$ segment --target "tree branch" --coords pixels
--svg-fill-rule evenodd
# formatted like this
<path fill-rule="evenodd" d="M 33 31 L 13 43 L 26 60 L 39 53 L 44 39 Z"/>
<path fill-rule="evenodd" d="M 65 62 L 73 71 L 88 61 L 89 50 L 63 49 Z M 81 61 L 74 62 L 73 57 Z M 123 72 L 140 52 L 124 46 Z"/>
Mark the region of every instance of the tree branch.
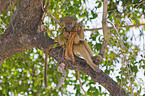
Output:
<path fill-rule="evenodd" d="M 122 49 L 124 49 L 123 51 L 124 53 L 126 48 L 125 45 L 123 43 L 123 42 L 117 29 L 116 28 L 116 27 L 112 22 L 108 20 L 109 24 L 110 22 L 114 28 L 115 29 L 120 40 Z"/>
<path fill-rule="evenodd" d="M 4 12 L 4 11 L 8 11 L 12 6 L 18 3 L 18 0 L 1 0 L 0 3 L 0 14 Z"/>
<path fill-rule="evenodd" d="M 42 12 L 40 0 L 33 1 L 33 0 L 30 3 L 29 0 L 22 0 L 21 2 L 10 21 L 10 22 L 5 32 L 0 37 L 0 61 L 3 60 L 4 60 L 14 55 L 22 52 L 26 50 L 30 49 L 34 47 L 31 41 L 32 41 L 35 35 L 35 34 L 39 34 L 41 31 L 40 27 L 42 22 L 41 20 L 43 12 Z M 37 3 L 39 2 L 40 4 Z M 31 7 L 26 7 L 29 6 Z M 37 12 L 36 10 L 37 8 Z"/>
<path fill-rule="evenodd" d="M 145 3 L 145 1 L 144 1 L 140 3 L 137 3 L 137 6 L 135 8 L 134 7 L 132 11 L 127 14 L 127 16 L 131 14 L 137 7 L 144 3 Z"/>
<path fill-rule="evenodd" d="M 76 70 L 77 71 L 82 72 L 90 76 L 91 76 L 92 79 L 96 82 L 97 82 L 103 86 L 110 92 L 111 96 L 125 96 L 125 91 L 111 78 L 105 73 L 101 71 L 102 72 L 95 72 L 84 60 L 76 56 L 75 57 L 75 62 L 74 62 L 67 60 L 64 59 L 64 55 L 61 54 L 65 54 L 62 52 L 64 52 L 62 47 L 58 47 L 56 48 L 55 48 L 51 50 L 49 55 L 54 58 L 55 58 L 55 59 L 59 64 L 63 63 L 67 64 L 65 65 L 66 67 L 66 69 Z"/>
<path fill-rule="evenodd" d="M 102 23 L 103 28 L 104 40 L 100 50 L 99 55 L 102 55 L 100 56 L 104 57 L 105 51 L 106 49 L 110 38 L 108 34 L 107 23 L 107 12 L 108 0 L 104 0 L 103 5 L 103 16 L 102 20 L 103 18 Z"/>
<path fill-rule="evenodd" d="M 3 35 L 3 39 L 1 35 L 0 38 L 1 38 L 0 43 L 0 62 L 1 62 L 14 55 L 22 52 L 26 50 L 34 48 L 38 48 L 42 50 L 49 48 L 50 46 L 54 44 L 54 40 L 48 37 L 48 35 L 43 33 L 41 30 L 40 25 L 41 27 L 41 22 L 43 14 L 41 0 L 21 0 L 21 2 L 18 8 L 11 19 L 11 20 L 4 34 Z M 96 82 L 97 82 L 103 86 L 109 91 L 112 96 L 116 96 L 121 95 L 119 96 L 124 96 L 125 93 L 123 89 L 112 79 L 106 74 L 105 73 L 101 71 L 96 73 L 86 62 L 86 61 L 76 56 L 75 57 L 75 62 L 72 62 L 68 60 L 65 60 L 64 57 L 63 48 L 58 46 L 58 47 L 55 48 L 50 50 L 49 55 L 53 57 L 59 64 L 64 63 L 66 64 L 66 69 L 70 69 L 77 70 L 77 71 L 85 73 L 92 77 L 92 79 Z M 106 37 L 107 31 L 105 28 L 104 34 Z M 106 46 L 107 43 L 103 44 Z M 105 27 L 106 29 L 106 24 L 103 28 Z M 47 41 L 47 45 L 46 43 Z"/>
<path fill-rule="evenodd" d="M 116 26 L 116 28 L 129 28 L 134 27 L 145 26 L 145 23 L 143 23 L 141 24 L 130 25 L 124 26 Z M 104 29 L 102 28 L 94 28 L 90 29 L 84 29 L 84 31 L 96 31 Z M 106 27 L 109 29 L 113 29 L 115 27 Z"/>
<path fill-rule="evenodd" d="M 60 25 L 60 24 L 59 20 L 54 17 L 51 13 L 47 11 L 47 13 L 46 11 L 47 15 L 51 17 L 54 21 Z"/>

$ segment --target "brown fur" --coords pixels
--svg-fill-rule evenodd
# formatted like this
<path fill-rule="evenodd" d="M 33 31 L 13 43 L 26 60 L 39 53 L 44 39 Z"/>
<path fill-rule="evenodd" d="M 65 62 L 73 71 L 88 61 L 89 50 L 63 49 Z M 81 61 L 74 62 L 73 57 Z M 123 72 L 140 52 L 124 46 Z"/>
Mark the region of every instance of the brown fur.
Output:
<path fill-rule="evenodd" d="M 92 58 L 93 57 L 91 49 L 88 44 L 84 39 L 84 33 L 82 27 L 83 27 L 82 23 L 77 23 L 76 19 L 74 19 L 74 17 L 67 16 L 67 17 L 62 18 L 61 21 L 61 25 L 62 23 L 64 27 L 62 28 L 64 28 L 62 32 L 62 34 L 63 34 L 66 41 L 59 40 L 61 41 L 58 43 L 67 45 L 65 47 L 65 59 L 75 61 L 74 57 L 74 53 L 75 53 L 79 52 L 82 57 L 84 57 L 84 58 L 89 65 L 94 71 L 99 72 L 100 72 L 99 66 L 94 64 Z"/>
<path fill-rule="evenodd" d="M 74 61 L 74 59 L 73 48 L 72 50 L 73 46 L 74 42 L 73 42 L 75 38 L 75 36 L 77 32 L 70 32 L 68 39 L 69 38 L 68 40 L 67 40 L 65 52 L 65 59 Z"/>

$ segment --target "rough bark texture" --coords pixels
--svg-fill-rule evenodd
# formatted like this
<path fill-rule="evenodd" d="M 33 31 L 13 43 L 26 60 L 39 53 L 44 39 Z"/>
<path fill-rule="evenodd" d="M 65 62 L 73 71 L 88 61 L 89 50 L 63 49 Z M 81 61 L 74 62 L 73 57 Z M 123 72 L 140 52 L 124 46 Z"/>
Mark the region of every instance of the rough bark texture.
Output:
<path fill-rule="evenodd" d="M 42 7 L 43 5 L 39 2 L 41 1 L 35 0 L 37 1 L 29 0 L 22 0 L 19 5 L 17 10 L 15 12 L 12 18 L 11 19 L 9 24 L 6 30 L 2 36 L 0 38 L 1 39 L 0 44 L 0 61 L 1 59 L 3 60 L 7 59 L 7 58 L 26 50 L 33 48 L 35 43 L 32 43 L 32 40 L 34 40 L 37 34 L 41 34 L 39 33 L 41 32 L 39 27 L 41 23 L 41 19 L 43 14 Z"/>
<path fill-rule="evenodd" d="M 22 52 L 29 49 L 34 48 L 39 48 L 42 50 L 49 48 L 49 46 L 53 44 L 54 42 L 54 40 L 53 40 L 43 33 L 40 28 L 42 20 L 41 19 L 43 15 L 43 11 L 42 9 L 43 5 L 43 1 L 41 0 L 21 0 L 21 1 L 10 22 L 6 30 L 3 35 L 0 36 L 0 64 L 2 64 L 3 60 L 5 60 L 10 57 L 14 55 Z M 53 49 L 51 49 L 49 55 L 51 56 L 59 63 L 61 63 L 62 62 L 66 64 L 66 69 L 71 69 L 79 71 L 87 74 L 93 78 L 94 82 L 97 82 L 103 86 L 109 91 L 112 96 L 123 96 L 125 95 L 125 91 L 113 80 L 106 74 L 103 72 L 96 73 L 85 61 L 75 56 L 75 60 L 76 60 L 74 63 L 70 61 L 64 59 L 64 55 L 62 55 L 64 52 L 62 47 L 57 47 Z M 44 38 L 47 38 L 47 45 L 46 43 L 46 39 Z"/>
<path fill-rule="evenodd" d="M 3 11 L 8 11 L 14 4 L 19 3 L 17 1 L 19 0 L 0 0 L 0 13 L 5 12 Z"/>

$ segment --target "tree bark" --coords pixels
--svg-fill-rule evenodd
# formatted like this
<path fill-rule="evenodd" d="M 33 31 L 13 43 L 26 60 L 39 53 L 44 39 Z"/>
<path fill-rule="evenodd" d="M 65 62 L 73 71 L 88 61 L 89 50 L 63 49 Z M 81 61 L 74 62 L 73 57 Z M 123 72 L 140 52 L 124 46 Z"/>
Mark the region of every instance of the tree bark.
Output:
<path fill-rule="evenodd" d="M 48 49 L 50 46 L 54 44 L 54 40 L 50 38 L 45 34 L 41 31 L 41 27 L 42 17 L 44 13 L 42 9 L 44 2 L 41 0 L 21 0 L 21 1 L 18 7 L 10 21 L 10 22 L 6 30 L 3 35 L 0 36 L 0 63 L 2 64 L 3 61 L 10 57 L 14 55 L 22 52 L 26 50 L 34 48 L 38 48 L 44 51 L 44 49 Z M 75 62 L 72 62 L 64 59 L 64 53 L 63 48 L 58 46 L 59 47 L 53 48 L 55 49 L 50 50 L 49 55 L 53 57 L 59 64 L 62 63 L 62 62 L 66 64 L 66 69 L 71 69 L 79 71 L 87 74 L 93 78 L 94 82 L 97 82 L 103 86 L 109 91 L 112 96 L 125 96 L 125 91 L 113 80 L 106 74 L 104 72 L 100 72 L 98 73 L 93 70 L 85 61 L 86 60 L 80 59 L 81 58 L 75 56 Z"/>
<path fill-rule="evenodd" d="M 43 4 L 41 0 L 22 0 L 19 5 L 18 8 L 15 12 L 12 18 L 11 19 L 9 24 L 5 32 L 0 37 L 0 60 L 4 60 L 14 55 L 15 54 L 17 54 L 29 49 L 33 48 L 34 47 L 32 41 L 35 37 L 35 35 L 40 34 L 41 30 L 40 31 L 40 26 L 42 21 L 41 20 L 43 13 L 42 9 L 43 5 L 41 4 Z"/>
<path fill-rule="evenodd" d="M 17 3 L 19 3 L 18 0 L 0 0 L 0 14 L 4 12 L 9 10 L 11 7 Z"/>

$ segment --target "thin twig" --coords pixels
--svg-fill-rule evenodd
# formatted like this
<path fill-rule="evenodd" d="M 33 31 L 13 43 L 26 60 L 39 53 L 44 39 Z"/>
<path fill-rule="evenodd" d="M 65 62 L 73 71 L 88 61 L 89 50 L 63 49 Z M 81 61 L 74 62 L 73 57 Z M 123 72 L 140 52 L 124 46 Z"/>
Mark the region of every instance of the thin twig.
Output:
<path fill-rule="evenodd" d="M 50 12 L 46 11 L 47 15 L 51 17 L 54 21 L 60 25 L 60 24 L 59 20 L 54 17 Z"/>
<path fill-rule="evenodd" d="M 124 45 L 119 33 L 117 29 L 113 23 L 109 20 L 107 21 L 110 23 L 111 23 L 116 31 L 119 38 L 121 42 L 121 48 L 122 46 L 124 50 L 122 51 L 125 51 L 125 45 Z"/>
<path fill-rule="evenodd" d="M 80 79 L 80 75 L 79 71 L 77 71 L 78 81 L 79 79 L 80 86 L 83 91 L 85 95 L 86 96 L 87 96 L 87 94 L 82 86 L 81 80 Z"/>
<path fill-rule="evenodd" d="M 133 6 L 131 5 L 135 6 L 133 5 L 139 5 L 137 7 L 140 5 L 145 2 L 144 0 L 143 2 L 134 4 L 131 4 L 123 6 L 124 7 Z M 116 9 L 108 11 L 109 12 L 114 12 L 119 9 Z M 125 7 L 125 9 L 126 9 L 126 8 Z"/>
<path fill-rule="evenodd" d="M 145 23 L 141 24 L 137 24 L 133 25 L 121 26 L 116 26 L 116 28 L 129 28 L 134 27 L 145 26 Z M 96 31 L 104 29 L 102 28 L 94 28 L 90 29 L 84 29 L 84 31 Z M 109 29 L 113 29 L 115 27 L 106 27 Z"/>
<path fill-rule="evenodd" d="M 44 13 L 44 16 L 47 12 L 47 15 L 53 19 L 56 23 L 60 25 L 60 24 L 59 20 L 54 17 L 51 13 L 47 11 L 47 9 L 49 6 L 49 0 L 46 4 L 45 9 L 44 9 L 42 5 L 42 9 Z"/>
<path fill-rule="evenodd" d="M 49 5 L 49 0 L 48 0 L 45 7 L 45 11 L 48 9 Z"/>
<path fill-rule="evenodd" d="M 132 4 L 130 4 L 123 7 L 125 7 L 133 5 L 138 5 L 138 6 L 145 2 L 144 0 L 143 2 Z"/>
<path fill-rule="evenodd" d="M 131 14 L 135 9 L 143 3 L 145 2 L 145 1 L 144 1 L 140 3 L 128 14 L 127 15 Z"/>
<path fill-rule="evenodd" d="M 62 63 L 58 66 L 58 69 L 57 67 L 58 72 L 62 73 L 62 77 L 58 84 L 55 88 L 58 89 L 61 87 L 66 77 L 65 65 L 66 64 Z"/>
<path fill-rule="evenodd" d="M 41 3 L 43 12 L 44 12 L 42 17 L 41 20 L 43 21 L 45 17 L 46 12 L 43 5 L 43 0 Z"/>
<path fill-rule="evenodd" d="M 45 89 L 47 89 L 47 68 L 48 70 L 47 59 L 48 53 L 49 52 L 45 51 L 45 58 L 44 63 L 45 61 L 44 74 L 44 79 Z"/>
<path fill-rule="evenodd" d="M 134 27 L 145 26 L 144 22 L 143 24 L 137 24 L 133 25 L 121 26 L 114 26 L 117 28 L 130 28 Z M 102 27 L 101 28 L 97 28 L 87 29 L 82 30 L 84 31 L 96 31 L 104 29 Z M 109 29 L 113 29 L 115 27 L 106 27 Z M 53 31 L 57 31 L 55 30 L 50 30 Z"/>

